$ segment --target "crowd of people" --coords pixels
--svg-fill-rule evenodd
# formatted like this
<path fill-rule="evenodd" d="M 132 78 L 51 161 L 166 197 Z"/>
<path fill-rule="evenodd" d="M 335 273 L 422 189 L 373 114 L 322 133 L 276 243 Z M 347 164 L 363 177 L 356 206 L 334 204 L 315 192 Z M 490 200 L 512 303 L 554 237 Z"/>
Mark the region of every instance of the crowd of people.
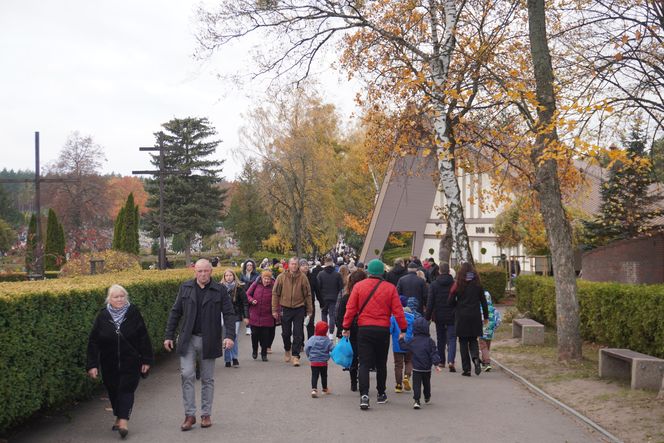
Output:
<path fill-rule="evenodd" d="M 182 431 L 189 431 L 197 423 L 197 409 L 200 413 L 200 428 L 210 428 L 214 388 L 215 360 L 223 356 L 226 367 L 240 367 L 238 344 L 242 324 L 251 338 L 253 360 L 268 361 L 279 325 L 284 349 L 283 361 L 296 367 L 301 365 L 301 353 L 306 354 L 311 370 L 311 397 L 319 397 L 318 380 L 322 383 L 320 394 L 329 394 L 327 363 L 337 341 L 346 336 L 354 353 L 348 368 L 351 392 L 359 392 L 361 410 L 370 409 L 370 372 L 375 372 L 378 405 L 387 402 L 387 362 L 391 345 L 394 362 L 395 392 L 413 391 L 413 409 L 420 409 L 422 390 L 425 404 L 431 400 L 431 370 L 456 372 L 455 359 L 458 341 L 463 377 L 490 370 L 490 344 L 499 319 L 488 292 L 483 289 L 479 276 L 471 264 L 463 263 L 455 274 L 445 262 L 438 266 L 432 258 L 421 263 L 416 257 L 397 259 L 389 270 L 376 258 L 367 264 L 342 257 L 326 256 L 322 263 L 292 257 L 286 262 L 264 259 L 258 265 L 251 259 L 244 261 L 238 274 L 231 269 L 226 269 L 220 282 L 213 281 L 211 262 L 202 258 L 194 264 L 194 278 L 181 285 L 167 321 L 163 345 L 168 352 L 176 350 L 180 360 L 182 394 L 185 418 L 181 426 Z M 123 439 L 128 433 L 128 422 L 140 376 L 146 376 L 153 362 L 152 349 L 143 319 L 124 288 L 114 285 L 109 288 L 105 307 L 99 313 L 89 337 L 87 371 L 92 378 L 101 376 L 108 393 L 116 419 L 112 427 Z M 201 380 L 201 401 L 198 410 L 195 400 L 196 378 Z M 436 341 L 430 335 L 430 321 L 436 324 Z M 320 308 L 320 315 L 316 316 L 316 303 Z"/>

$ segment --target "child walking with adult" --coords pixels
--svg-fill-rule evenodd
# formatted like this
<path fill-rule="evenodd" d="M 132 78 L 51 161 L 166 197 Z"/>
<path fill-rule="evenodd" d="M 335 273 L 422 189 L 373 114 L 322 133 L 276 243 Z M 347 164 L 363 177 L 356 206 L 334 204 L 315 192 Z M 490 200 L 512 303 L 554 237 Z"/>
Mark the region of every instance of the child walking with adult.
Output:
<path fill-rule="evenodd" d="M 334 345 L 328 336 L 328 324 L 324 321 L 318 321 L 315 326 L 315 335 L 311 337 L 306 341 L 304 349 L 307 356 L 310 362 L 311 372 L 311 383 L 312 389 L 311 394 L 312 398 L 318 398 L 318 380 L 320 377 L 322 390 L 325 395 L 330 393 L 327 383 L 328 361 Z"/>
<path fill-rule="evenodd" d="M 500 315 L 493 305 L 490 293 L 488 291 L 484 291 L 484 295 L 487 303 L 489 315 L 488 320 L 483 329 L 483 335 L 480 337 L 479 342 L 481 361 L 482 366 L 485 372 L 489 372 L 492 368 L 491 366 L 490 353 L 491 343 L 493 339 L 495 330 L 498 326 L 500 319 Z"/>
<path fill-rule="evenodd" d="M 463 376 L 471 376 L 471 358 L 474 365 L 476 375 L 481 374 L 481 364 L 479 356 L 478 340 L 483 334 L 483 325 L 482 318 L 484 318 L 484 325 L 488 324 L 489 313 L 484 291 L 480 283 L 480 279 L 472 265 L 464 262 L 457 274 L 457 279 L 450 292 L 450 304 L 455 307 L 455 325 L 456 333 L 459 339 L 460 353 L 462 362 Z"/>
<path fill-rule="evenodd" d="M 395 392 L 400 394 L 403 390 L 410 391 L 411 389 L 410 378 L 412 374 L 412 356 L 410 352 L 402 349 L 399 345 L 399 336 L 401 332 L 395 317 L 392 315 L 391 320 L 390 332 L 392 337 L 392 345 L 394 362 L 395 380 Z M 415 317 L 410 308 L 406 307 L 403 311 L 408 325 L 405 338 L 406 341 L 411 341 L 413 334 L 413 325 Z"/>
<path fill-rule="evenodd" d="M 420 317 L 414 321 L 413 330 L 413 340 L 407 341 L 403 338 L 399 339 L 399 345 L 402 350 L 410 351 L 412 355 L 413 371 L 413 397 L 414 401 L 413 408 L 419 410 L 421 406 L 420 401 L 422 390 L 423 389 L 425 403 L 429 403 L 431 399 L 431 370 L 433 365 L 439 373 L 442 370 L 440 366 L 441 360 L 434 341 L 430 336 L 429 323 L 424 317 Z"/>

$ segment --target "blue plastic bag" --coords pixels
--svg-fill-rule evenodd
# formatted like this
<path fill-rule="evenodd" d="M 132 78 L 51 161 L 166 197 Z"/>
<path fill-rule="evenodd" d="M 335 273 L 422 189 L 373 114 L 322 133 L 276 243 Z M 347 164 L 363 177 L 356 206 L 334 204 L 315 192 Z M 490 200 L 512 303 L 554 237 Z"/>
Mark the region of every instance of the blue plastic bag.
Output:
<path fill-rule="evenodd" d="M 351 366 L 353 358 L 353 352 L 352 347 L 347 337 L 342 337 L 335 347 L 333 349 L 331 353 L 331 357 L 336 364 L 344 368 L 348 368 Z"/>

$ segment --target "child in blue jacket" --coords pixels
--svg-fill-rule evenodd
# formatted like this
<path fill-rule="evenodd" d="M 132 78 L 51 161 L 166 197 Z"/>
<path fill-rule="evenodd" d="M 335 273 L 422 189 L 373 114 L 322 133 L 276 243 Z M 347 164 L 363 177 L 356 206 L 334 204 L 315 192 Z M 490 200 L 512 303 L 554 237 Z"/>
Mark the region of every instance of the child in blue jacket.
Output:
<path fill-rule="evenodd" d="M 394 361 L 395 379 L 396 381 L 395 392 L 400 394 L 404 390 L 411 391 L 410 379 L 412 372 L 411 353 L 403 350 L 399 347 L 399 336 L 401 331 L 394 315 L 391 318 L 390 332 L 392 337 L 392 346 Z M 413 335 L 413 323 L 415 319 L 414 315 L 407 306 L 404 310 L 404 312 L 407 323 L 407 328 L 405 340 L 410 341 Z"/>
<path fill-rule="evenodd" d="M 429 403 L 431 396 L 431 369 L 433 365 L 439 373 L 442 369 L 438 366 L 441 362 L 439 352 L 438 354 L 436 344 L 430 336 L 429 327 L 429 322 L 423 317 L 416 319 L 413 325 L 413 339 L 407 343 L 404 338 L 399 340 L 399 345 L 402 350 L 410 351 L 412 353 L 413 375 L 413 396 L 414 400 L 413 409 L 420 409 L 420 400 L 421 390 L 423 386 L 425 403 Z"/>
<path fill-rule="evenodd" d="M 312 398 L 318 398 L 318 392 L 317 387 L 319 376 L 321 380 L 322 391 L 325 395 L 330 393 L 327 384 L 327 377 L 328 361 L 334 345 L 327 335 L 328 329 L 328 324 L 324 321 L 318 321 L 315 326 L 315 335 L 309 338 L 305 344 L 304 350 L 309 360 L 312 374 L 311 379 L 312 389 L 311 394 Z"/>

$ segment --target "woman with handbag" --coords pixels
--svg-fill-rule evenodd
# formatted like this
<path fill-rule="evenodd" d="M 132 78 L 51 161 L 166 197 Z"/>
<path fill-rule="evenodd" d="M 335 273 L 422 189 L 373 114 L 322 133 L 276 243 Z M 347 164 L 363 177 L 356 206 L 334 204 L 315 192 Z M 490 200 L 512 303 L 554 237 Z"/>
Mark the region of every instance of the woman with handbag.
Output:
<path fill-rule="evenodd" d="M 105 307 L 97 315 L 88 341 L 86 370 L 91 378 L 96 379 L 101 374 L 102 380 L 107 390 L 116 420 L 111 430 L 117 430 L 123 439 L 128 435 L 128 422 L 133 406 L 135 393 L 141 376 L 146 376 L 153 362 L 153 352 L 149 336 L 143 319 L 137 307 L 130 304 L 127 291 L 121 285 L 112 285 L 108 290 Z"/>
<path fill-rule="evenodd" d="M 347 303 L 343 323 L 343 335 L 348 337 L 353 322 L 357 319 L 358 333 L 359 374 L 360 408 L 364 410 L 369 409 L 369 370 L 373 365 L 376 369 L 377 404 L 387 403 L 386 389 L 387 363 L 390 340 L 390 328 L 391 316 L 394 315 L 400 330 L 399 339 L 406 335 L 407 325 L 402 305 L 395 287 L 383 281 L 384 265 L 382 261 L 375 259 L 367 265 L 368 278 L 354 285 Z"/>

